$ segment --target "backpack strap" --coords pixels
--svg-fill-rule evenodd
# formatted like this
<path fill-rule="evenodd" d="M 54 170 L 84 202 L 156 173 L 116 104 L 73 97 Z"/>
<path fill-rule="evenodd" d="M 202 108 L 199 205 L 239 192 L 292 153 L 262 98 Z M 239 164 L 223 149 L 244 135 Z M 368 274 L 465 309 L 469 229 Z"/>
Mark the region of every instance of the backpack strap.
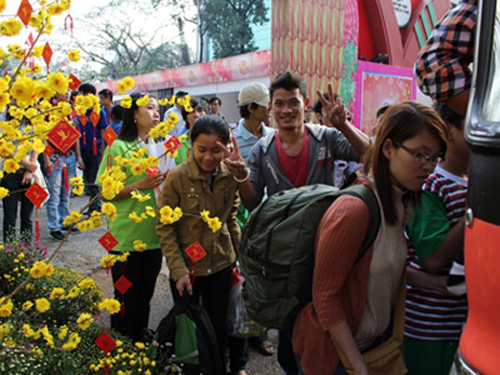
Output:
<path fill-rule="evenodd" d="M 355 263 L 359 262 L 361 259 L 372 246 L 378 234 L 381 222 L 381 214 L 379 204 L 374 191 L 369 187 L 363 184 L 356 184 L 342 190 L 342 194 L 348 194 L 360 198 L 367 205 L 369 212 L 369 225 L 357 258 Z"/>

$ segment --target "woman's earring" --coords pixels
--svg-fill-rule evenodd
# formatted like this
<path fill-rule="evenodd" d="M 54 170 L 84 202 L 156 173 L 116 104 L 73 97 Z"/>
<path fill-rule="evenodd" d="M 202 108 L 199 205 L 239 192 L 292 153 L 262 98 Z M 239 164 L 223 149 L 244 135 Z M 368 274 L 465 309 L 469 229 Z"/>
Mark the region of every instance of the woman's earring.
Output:
<path fill-rule="evenodd" d="M 134 124 L 137 124 L 137 120 L 138 119 L 134 118 Z"/>

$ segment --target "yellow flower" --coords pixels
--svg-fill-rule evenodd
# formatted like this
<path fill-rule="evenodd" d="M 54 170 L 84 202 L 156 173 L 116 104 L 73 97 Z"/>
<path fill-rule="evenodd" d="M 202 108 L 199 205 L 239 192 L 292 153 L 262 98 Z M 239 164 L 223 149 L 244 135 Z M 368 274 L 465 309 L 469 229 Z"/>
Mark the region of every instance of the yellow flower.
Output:
<path fill-rule="evenodd" d="M 140 223 L 146 219 L 147 217 L 148 216 L 144 213 L 141 213 L 141 214 L 139 217 L 136 212 L 133 212 L 129 214 L 129 218 L 136 223 Z"/>
<path fill-rule="evenodd" d="M 72 350 L 76 349 L 77 345 L 80 343 L 81 339 L 78 334 L 79 333 L 74 332 L 73 334 L 72 332 L 67 343 L 63 345 L 63 350 L 69 351 Z"/>
<path fill-rule="evenodd" d="M 32 67 L 32 72 L 35 73 L 40 73 L 42 72 L 42 68 L 39 64 L 35 64 L 33 68 Z"/>
<path fill-rule="evenodd" d="M 73 286 L 68 293 L 67 298 L 70 299 L 76 298 L 80 293 L 80 288 L 77 286 Z"/>
<path fill-rule="evenodd" d="M 142 350 L 146 348 L 145 347 L 144 343 L 140 342 L 136 342 L 135 345 L 137 348 Z"/>
<path fill-rule="evenodd" d="M 149 206 L 146 206 L 145 211 L 145 213 L 149 216 L 154 218 L 155 216 L 156 218 L 156 211 L 153 207 Z"/>
<path fill-rule="evenodd" d="M 165 206 L 160 209 L 160 222 L 164 224 L 171 224 L 179 220 L 182 216 L 182 210 L 178 207 L 176 207 L 174 211 L 170 206 Z"/>
<path fill-rule="evenodd" d="M 35 299 L 35 304 L 36 308 L 39 312 L 43 313 L 49 310 L 50 308 L 50 303 L 47 299 L 43 298 L 41 298 L 36 300 Z"/>
<path fill-rule="evenodd" d="M 132 198 L 137 200 L 142 203 L 151 199 L 151 195 L 149 193 L 147 194 L 142 194 L 140 191 L 136 190 L 131 192 L 131 196 Z"/>
<path fill-rule="evenodd" d="M 149 131 L 149 133 L 150 137 L 154 139 L 155 139 L 159 137 L 159 131 L 157 127 L 153 128 Z"/>
<path fill-rule="evenodd" d="M 4 12 L 6 8 L 6 0 L 0 0 L 0 13 Z"/>
<path fill-rule="evenodd" d="M 147 96 L 149 95 L 146 95 L 137 100 L 137 102 L 136 102 L 138 106 L 146 106 L 150 101 L 149 97 Z"/>
<path fill-rule="evenodd" d="M 35 335 L 35 331 L 33 330 L 29 324 L 24 324 L 22 327 L 24 335 L 27 337 L 31 337 Z"/>
<path fill-rule="evenodd" d="M 10 103 L 10 94 L 6 92 L 0 94 L 0 111 L 5 111 L 6 105 Z"/>
<path fill-rule="evenodd" d="M 50 73 L 48 74 L 47 85 L 54 91 L 58 93 L 65 94 L 68 90 L 68 85 L 69 83 L 67 78 L 60 72 L 56 72 L 54 73 Z"/>
<path fill-rule="evenodd" d="M 124 78 L 122 82 L 125 86 L 127 90 L 129 90 L 133 88 L 135 84 L 135 83 L 134 79 L 128 76 Z"/>
<path fill-rule="evenodd" d="M 13 307 L 13 304 L 11 299 L 4 303 L 4 298 L 2 298 L 2 302 L 0 306 L 0 317 L 8 317 L 11 315 Z"/>
<path fill-rule="evenodd" d="M 40 139 L 36 138 L 33 141 L 32 148 L 35 152 L 39 153 L 39 154 L 44 152 L 45 148 L 45 146 L 43 142 Z"/>
<path fill-rule="evenodd" d="M 0 35 L 11 36 L 13 36 L 18 35 L 21 30 L 22 30 L 23 26 L 22 22 L 17 19 L 13 18 L 10 18 L 2 22 L 0 22 Z"/>
<path fill-rule="evenodd" d="M 51 263 L 47 263 L 49 264 L 46 264 L 45 272 L 45 276 L 49 276 L 53 274 L 54 270 L 53 265 Z"/>
<path fill-rule="evenodd" d="M 9 193 L 9 190 L 5 188 L 1 187 L 0 188 L 0 199 L 2 199 L 6 197 Z"/>
<path fill-rule="evenodd" d="M 77 320 L 77 323 L 80 329 L 85 330 L 90 327 L 90 326 L 93 321 L 93 319 L 91 315 L 87 313 L 82 313 Z"/>
<path fill-rule="evenodd" d="M 49 87 L 47 83 L 39 82 L 38 81 L 35 87 L 35 94 L 38 99 L 45 99 L 49 100 L 54 96 L 55 92 Z"/>
<path fill-rule="evenodd" d="M 20 77 L 22 78 L 17 78 L 11 88 L 10 93 L 13 98 L 15 98 L 19 105 L 20 102 L 31 103 L 33 99 L 35 92 L 35 82 L 30 78 L 24 77 Z"/>
<path fill-rule="evenodd" d="M 82 214 L 80 212 L 76 211 L 72 211 L 65 219 L 64 218 L 63 225 L 70 225 L 74 223 L 78 223 L 81 219 Z"/>
<path fill-rule="evenodd" d="M 81 50 L 70 50 L 67 55 L 69 60 L 73 62 L 77 62 L 81 59 L 79 55 L 80 51 Z"/>
<path fill-rule="evenodd" d="M 56 288 L 52 288 L 54 289 L 52 290 L 49 298 L 51 299 L 49 300 L 54 300 L 54 299 L 62 297 L 65 295 L 65 291 L 63 288 L 57 287 Z"/>
<path fill-rule="evenodd" d="M 120 105 L 124 108 L 128 109 L 131 108 L 132 104 L 132 99 L 129 95 L 125 95 L 122 99 L 120 103 Z M 118 91 L 120 92 L 119 89 Z"/>
<path fill-rule="evenodd" d="M 85 220 L 77 223 L 77 226 L 80 231 L 86 231 L 94 229 L 94 224 L 93 220 L 92 220 L 88 219 L 90 220 Z"/>
<path fill-rule="evenodd" d="M 109 254 L 104 256 L 100 259 L 100 263 L 103 268 L 109 268 L 113 266 L 116 262 L 116 256 L 112 254 Z"/>
<path fill-rule="evenodd" d="M 87 289 L 93 287 L 95 284 L 94 280 L 90 278 L 85 278 L 85 279 L 81 281 L 78 285 L 79 287 L 83 289 Z"/>
<path fill-rule="evenodd" d="M 64 325 L 60 327 L 58 337 L 60 340 L 64 339 L 67 335 L 68 331 L 68 327 L 65 325 Z"/>
<path fill-rule="evenodd" d="M 15 145 L 11 142 L 5 142 L 4 140 L 0 140 L 0 155 L 6 157 L 10 156 L 15 150 Z"/>
<path fill-rule="evenodd" d="M 208 224 L 209 228 L 215 233 L 217 231 L 222 227 L 222 223 L 220 221 L 218 217 L 210 218 L 209 215 L 209 211 L 205 210 L 200 213 L 200 215 L 204 221 Z"/>
<path fill-rule="evenodd" d="M 110 312 L 112 314 L 118 313 L 120 311 L 121 307 L 120 303 L 117 300 L 113 299 L 104 299 L 103 301 L 99 303 L 99 306 L 98 306 L 101 311 L 106 310 Z"/>
<path fill-rule="evenodd" d="M 115 206 L 112 203 L 106 202 L 102 205 L 102 213 L 106 215 L 108 217 L 110 221 L 114 221 L 117 215 L 117 210 Z"/>
<path fill-rule="evenodd" d="M 23 311 L 28 311 L 33 305 L 34 304 L 30 301 L 27 301 L 23 303 L 22 308 Z"/>
<path fill-rule="evenodd" d="M 136 240 L 133 242 L 133 246 L 136 251 L 141 252 L 142 252 L 147 249 L 147 244 L 140 240 Z"/>
<path fill-rule="evenodd" d="M 72 190 L 75 195 L 80 195 L 83 193 L 85 185 L 84 186 L 83 178 L 78 176 L 70 179 L 70 181 L 73 186 Z"/>
<path fill-rule="evenodd" d="M 168 115 L 168 121 L 172 122 L 173 123 L 177 123 L 179 119 L 178 115 L 176 113 L 172 112 Z"/>
<path fill-rule="evenodd" d="M 44 262 L 40 261 L 38 261 L 34 263 L 30 271 L 30 275 L 34 278 L 38 278 L 44 275 L 45 275 L 47 266 Z"/>

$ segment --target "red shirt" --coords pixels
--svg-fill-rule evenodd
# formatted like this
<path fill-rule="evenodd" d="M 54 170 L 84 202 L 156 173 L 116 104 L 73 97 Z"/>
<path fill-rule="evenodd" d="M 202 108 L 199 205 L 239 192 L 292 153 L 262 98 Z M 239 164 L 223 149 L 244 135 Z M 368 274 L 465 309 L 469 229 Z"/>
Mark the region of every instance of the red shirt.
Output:
<path fill-rule="evenodd" d="M 304 140 L 300 150 L 295 156 L 290 156 L 285 150 L 282 144 L 279 136 L 279 132 L 275 132 L 275 140 L 277 152 L 281 167 L 288 177 L 289 179 L 296 188 L 301 187 L 306 185 L 307 179 L 309 156 L 309 130 L 305 127 L 305 131 Z"/>

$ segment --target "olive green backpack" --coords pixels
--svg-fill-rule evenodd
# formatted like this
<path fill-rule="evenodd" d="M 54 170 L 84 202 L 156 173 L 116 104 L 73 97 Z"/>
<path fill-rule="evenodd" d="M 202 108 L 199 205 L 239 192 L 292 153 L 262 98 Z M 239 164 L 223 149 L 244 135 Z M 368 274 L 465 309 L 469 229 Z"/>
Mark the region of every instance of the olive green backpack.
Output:
<path fill-rule="evenodd" d="M 240 248 L 240 260 L 242 273 L 245 278 L 243 293 L 246 309 L 251 319 L 266 327 L 279 329 L 291 328 L 300 310 L 312 300 L 312 285 L 314 265 L 314 252 L 316 232 L 323 215 L 336 198 L 348 194 L 362 199 L 369 209 L 370 223 L 356 262 L 364 255 L 374 242 L 380 226 L 380 209 L 373 190 L 363 184 L 353 185 L 341 190 L 331 186 L 318 184 L 284 191 L 274 194 L 258 206 L 249 217 L 244 228 Z"/>

